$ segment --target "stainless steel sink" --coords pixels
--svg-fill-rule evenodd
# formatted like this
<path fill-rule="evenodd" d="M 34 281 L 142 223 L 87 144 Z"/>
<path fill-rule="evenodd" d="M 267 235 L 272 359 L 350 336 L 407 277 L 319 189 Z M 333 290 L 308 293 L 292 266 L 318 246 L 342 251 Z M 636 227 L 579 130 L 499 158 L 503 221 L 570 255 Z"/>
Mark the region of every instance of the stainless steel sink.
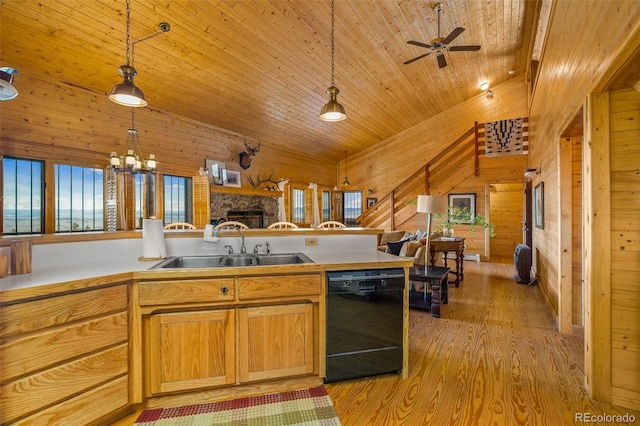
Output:
<path fill-rule="evenodd" d="M 256 259 L 258 265 L 278 265 L 291 264 L 310 263 L 314 262 L 302 253 L 295 253 L 293 254 L 282 254 L 262 255 L 258 255 Z"/>
<path fill-rule="evenodd" d="M 201 256 L 177 256 L 169 257 L 148 269 L 174 269 L 207 268 L 231 267 L 246 266 L 277 265 L 299 264 L 308 263 L 315 263 L 303 253 L 288 253 L 286 254 L 274 254 L 268 255 L 264 254 L 258 255 L 254 254 L 242 255 L 223 255 Z"/>
<path fill-rule="evenodd" d="M 240 255 L 236 256 L 234 255 L 230 255 L 226 257 L 223 263 L 223 266 L 249 266 L 255 264 L 255 256 L 247 255 Z"/>
<path fill-rule="evenodd" d="M 220 255 L 218 256 L 190 256 L 170 257 L 155 265 L 151 269 L 165 269 L 188 268 L 205 268 L 220 267 L 222 262 L 228 256 Z"/>

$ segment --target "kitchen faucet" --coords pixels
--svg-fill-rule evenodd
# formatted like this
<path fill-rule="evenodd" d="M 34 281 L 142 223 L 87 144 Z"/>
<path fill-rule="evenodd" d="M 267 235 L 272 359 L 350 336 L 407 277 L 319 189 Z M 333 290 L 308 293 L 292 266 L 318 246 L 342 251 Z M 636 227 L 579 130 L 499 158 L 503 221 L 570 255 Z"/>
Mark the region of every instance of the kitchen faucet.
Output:
<path fill-rule="evenodd" d="M 235 230 L 239 232 L 241 237 L 241 248 L 240 252 L 242 255 L 246 254 L 246 250 L 244 233 L 242 232 L 241 228 L 234 226 L 229 226 L 220 228 L 214 230 L 212 237 L 208 237 L 206 234 L 206 229 L 204 237 L 205 241 L 217 243 L 219 241 L 218 234 L 222 229 Z M 225 248 L 229 248 L 230 254 L 232 254 L 232 248 L 229 246 L 225 246 Z"/>
<path fill-rule="evenodd" d="M 240 253 L 245 256 L 246 252 L 245 239 L 244 234 L 240 228 L 238 227 L 234 227 L 229 229 L 233 229 L 239 232 L 241 237 L 241 246 Z"/>

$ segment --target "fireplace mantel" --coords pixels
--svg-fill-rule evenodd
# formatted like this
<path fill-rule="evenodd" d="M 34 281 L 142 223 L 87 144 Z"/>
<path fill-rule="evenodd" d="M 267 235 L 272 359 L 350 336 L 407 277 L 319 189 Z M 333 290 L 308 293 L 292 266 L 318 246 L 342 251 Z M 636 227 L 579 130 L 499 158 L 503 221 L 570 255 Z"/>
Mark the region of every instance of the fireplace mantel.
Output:
<path fill-rule="evenodd" d="M 244 195 L 262 196 L 269 197 L 282 197 L 282 191 L 273 191 L 261 189 L 247 188 L 241 188 L 224 186 L 212 184 L 211 183 L 210 188 L 211 193 L 227 194 Z"/>

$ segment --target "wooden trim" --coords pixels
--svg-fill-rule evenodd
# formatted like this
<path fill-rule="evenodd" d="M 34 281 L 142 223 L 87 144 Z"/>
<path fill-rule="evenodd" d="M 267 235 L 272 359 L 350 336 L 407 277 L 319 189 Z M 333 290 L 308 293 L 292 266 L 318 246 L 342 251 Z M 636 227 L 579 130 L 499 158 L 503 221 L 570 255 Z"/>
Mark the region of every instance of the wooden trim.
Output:
<path fill-rule="evenodd" d="M 242 188 L 228 187 L 217 185 L 211 184 L 211 193 L 231 194 L 246 195 L 252 195 L 270 197 L 282 197 L 282 191 L 271 191 L 262 189 L 246 188 Z M 300 189 L 306 189 L 306 187 L 300 187 Z"/>
<path fill-rule="evenodd" d="M 558 295 L 558 327 L 559 331 L 564 334 L 570 334 L 573 332 L 572 321 L 572 314 L 573 310 L 572 303 L 572 230 L 572 142 L 571 138 L 561 138 L 559 142 L 559 180 L 558 203 L 560 215 L 559 220 L 560 227 L 559 232 L 558 257 L 559 261 L 560 271 L 558 275 L 558 286 L 559 290 Z"/>
<path fill-rule="evenodd" d="M 610 178 L 609 93 L 589 94 L 585 111 L 585 133 L 583 175 L 585 177 L 583 197 L 584 212 L 585 282 L 585 386 L 590 395 L 594 399 L 610 403 L 612 397 L 611 390 L 612 375 L 611 366 L 611 275 L 611 209 Z M 603 191 L 599 188 L 608 189 Z"/>

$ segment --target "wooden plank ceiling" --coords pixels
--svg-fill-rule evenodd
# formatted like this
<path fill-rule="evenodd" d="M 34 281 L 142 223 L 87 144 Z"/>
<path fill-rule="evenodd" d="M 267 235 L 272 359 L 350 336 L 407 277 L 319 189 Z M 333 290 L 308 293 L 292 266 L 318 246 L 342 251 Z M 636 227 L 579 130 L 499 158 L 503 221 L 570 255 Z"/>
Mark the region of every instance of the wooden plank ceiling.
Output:
<path fill-rule="evenodd" d="M 136 40 L 158 31 L 159 22 L 169 22 L 172 30 L 135 45 L 136 85 L 144 91 L 150 107 L 173 113 L 246 135 L 247 140 L 340 160 L 348 150 L 349 154 L 361 151 L 480 93 L 479 85 L 484 81 L 494 86 L 510 78 L 524 78 L 531 49 L 537 1 L 517 0 L 449 0 L 443 3 L 441 30 L 443 38 L 458 26 L 466 29 L 451 45 L 482 45 L 478 52 L 446 52 L 447 67 L 440 68 L 433 54 L 406 66 L 402 63 L 428 51 L 406 43 L 409 39 L 429 43 L 437 36 L 437 13 L 433 9 L 436 1 L 408 0 L 337 0 L 335 4 L 335 84 L 340 90 L 339 101 L 347 108 L 348 120 L 336 124 L 319 121 L 318 113 L 327 100 L 325 92 L 331 81 L 331 5 L 329 0 L 241 1 L 131 0 L 131 39 Z M 48 0 L 34 1 L 2 0 L 0 66 L 11 66 L 24 74 L 43 75 L 106 94 L 121 80 L 117 68 L 125 62 L 125 0 Z"/>

